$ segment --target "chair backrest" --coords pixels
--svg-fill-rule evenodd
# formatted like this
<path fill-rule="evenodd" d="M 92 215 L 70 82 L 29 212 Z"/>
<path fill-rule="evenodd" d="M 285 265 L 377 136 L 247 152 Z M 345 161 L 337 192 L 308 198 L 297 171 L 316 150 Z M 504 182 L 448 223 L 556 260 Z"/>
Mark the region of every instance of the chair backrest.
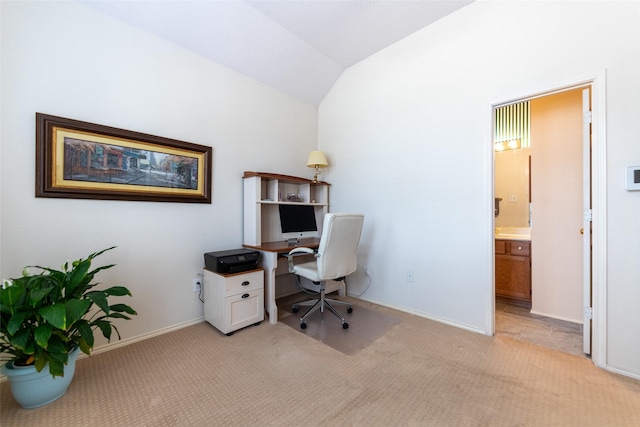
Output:
<path fill-rule="evenodd" d="M 317 253 L 317 268 L 319 276 L 323 280 L 330 280 L 346 276 L 352 273 L 356 270 L 357 262 L 357 250 L 361 235 L 365 215 L 352 213 L 329 213 L 324 216 L 322 234 Z"/>

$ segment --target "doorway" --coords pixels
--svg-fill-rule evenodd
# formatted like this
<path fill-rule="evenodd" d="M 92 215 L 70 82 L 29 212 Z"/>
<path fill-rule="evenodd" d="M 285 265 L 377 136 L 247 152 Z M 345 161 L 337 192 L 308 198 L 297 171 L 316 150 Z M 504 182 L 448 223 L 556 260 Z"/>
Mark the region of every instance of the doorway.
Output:
<path fill-rule="evenodd" d="M 591 155 L 591 122 L 584 122 L 590 118 L 591 84 L 581 84 L 494 107 L 494 117 L 500 118 L 505 107 L 527 103 L 527 124 L 531 129 L 530 146 L 524 145 L 522 154 L 515 153 L 520 149 L 520 138 L 507 159 L 530 158 L 523 178 L 510 176 L 510 184 L 519 180 L 528 181 L 528 187 L 524 192 L 528 200 L 527 219 L 530 231 L 530 240 L 514 244 L 528 247 L 527 257 L 515 256 L 511 253 L 495 252 L 494 272 L 496 295 L 504 295 L 504 276 L 511 271 L 505 266 L 512 257 L 520 264 L 530 262 L 530 268 L 511 274 L 511 281 L 521 283 L 528 279 L 527 286 L 508 285 L 507 293 L 513 289 L 529 289 L 530 297 L 528 307 L 521 291 L 519 297 L 521 303 L 514 306 L 505 305 L 504 299 L 496 301 L 494 313 L 495 331 L 530 341 L 538 339 L 538 344 L 573 353 L 591 353 L 591 320 L 587 315 L 591 305 Z M 516 189 L 504 195 L 505 185 L 499 181 L 504 172 L 498 173 L 498 167 L 505 157 L 498 162 L 497 154 L 494 159 L 494 200 L 513 204 L 521 198 Z M 499 215 L 496 210 L 494 225 L 509 227 Z M 496 236 L 495 245 L 497 251 L 506 244 Z M 521 125 L 516 123 L 509 128 L 520 129 Z M 507 252 L 510 244 L 507 239 Z"/>

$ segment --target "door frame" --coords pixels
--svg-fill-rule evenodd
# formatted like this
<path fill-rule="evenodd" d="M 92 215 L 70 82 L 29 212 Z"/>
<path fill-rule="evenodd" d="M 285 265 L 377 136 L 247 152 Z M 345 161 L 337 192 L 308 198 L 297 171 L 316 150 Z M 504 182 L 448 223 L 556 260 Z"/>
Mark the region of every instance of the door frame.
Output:
<path fill-rule="evenodd" d="M 592 75 L 582 78 L 577 78 L 564 83 L 544 85 L 548 89 L 526 91 L 524 96 L 505 97 L 491 105 L 491 143 L 486 145 L 491 166 L 487 172 L 491 175 L 487 181 L 491 186 L 486 202 L 488 207 L 487 212 L 491 212 L 490 219 L 491 241 L 489 247 L 493 248 L 495 219 L 493 213 L 495 166 L 493 152 L 493 135 L 495 124 L 495 109 L 502 106 L 524 101 L 587 86 L 591 88 L 592 115 L 591 168 L 592 244 L 591 283 L 592 330 L 591 335 L 591 359 L 596 366 L 606 368 L 607 326 L 606 322 L 607 316 L 607 262 L 607 228 L 606 190 L 607 185 L 606 150 L 606 69 Z M 491 291 L 487 303 L 488 312 L 493 313 L 491 324 L 492 335 L 495 335 L 495 257 L 492 257 L 492 270 Z"/>

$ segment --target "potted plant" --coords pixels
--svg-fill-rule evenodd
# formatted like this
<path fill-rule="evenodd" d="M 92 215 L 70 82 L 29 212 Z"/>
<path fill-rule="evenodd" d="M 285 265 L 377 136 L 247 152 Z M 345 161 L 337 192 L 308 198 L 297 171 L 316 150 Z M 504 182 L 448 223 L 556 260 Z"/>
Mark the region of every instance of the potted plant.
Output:
<path fill-rule="evenodd" d="M 3 281 L 0 291 L 0 357 L 8 361 L 2 368 L 2 373 L 8 377 L 14 397 L 25 408 L 41 406 L 58 398 L 65 393 L 75 369 L 75 360 L 80 350 L 89 356 L 94 345 L 94 332 L 98 329 L 109 342 L 114 331 L 120 340 L 118 329 L 112 323 L 112 319 L 130 319 L 129 315 L 137 314 L 130 306 L 123 304 L 109 304 L 109 297 L 131 295 L 127 287 L 115 286 L 102 290 L 96 289 L 97 283 L 92 283 L 95 275 L 100 271 L 112 268 L 113 264 L 91 269 L 92 259 L 115 247 L 111 247 L 72 262 L 67 261 L 60 270 L 37 266 L 24 267 L 22 277 Z M 44 391 L 42 384 L 34 387 L 36 377 L 49 381 L 58 390 Z M 35 274 L 31 274 L 28 268 L 36 268 L 40 270 Z M 23 390 L 26 385 L 29 389 Z"/>

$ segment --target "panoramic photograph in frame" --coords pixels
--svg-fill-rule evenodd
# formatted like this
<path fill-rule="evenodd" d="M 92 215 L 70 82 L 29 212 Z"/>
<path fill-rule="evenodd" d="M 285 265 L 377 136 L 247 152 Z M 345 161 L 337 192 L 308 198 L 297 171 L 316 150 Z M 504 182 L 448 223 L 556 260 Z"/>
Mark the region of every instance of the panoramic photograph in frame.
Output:
<path fill-rule="evenodd" d="M 172 202 L 211 203 L 211 180 L 212 148 L 196 144 L 85 122 L 37 113 L 36 118 L 36 197 L 80 198 Z"/>

